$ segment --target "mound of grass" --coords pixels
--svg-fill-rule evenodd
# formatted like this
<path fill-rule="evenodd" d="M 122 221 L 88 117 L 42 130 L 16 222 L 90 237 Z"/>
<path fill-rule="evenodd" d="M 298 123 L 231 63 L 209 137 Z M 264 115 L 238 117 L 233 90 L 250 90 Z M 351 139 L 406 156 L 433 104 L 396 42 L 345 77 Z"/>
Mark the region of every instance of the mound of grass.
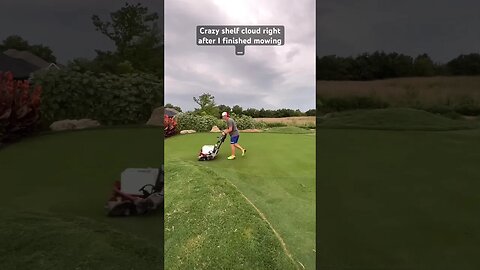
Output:
<path fill-rule="evenodd" d="M 165 263 L 166 269 L 296 269 L 297 267 L 286 251 L 282 247 L 281 241 L 276 236 L 268 224 L 254 208 L 231 183 L 215 174 L 214 170 L 208 170 L 192 163 L 178 161 L 168 163 L 168 181 L 166 181 L 165 222 Z"/>
<path fill-rule="evenodd" d="M 219 154 L 215 160 L 207 162 L 197 162 L 198 151 L 202 145 L 214 143 L 216 139 L 215 134 L 205 133 L 198 133 L 184 136 L 176 136 L 165 141 L 165 168 L 171 168 L 170 163 L 175 163 L 179 161 L 194 163 L 201 171 L 210 172 L 232 183 L 261 211 L 283 239 L 288 249 L 292 254 L 294 259 L 305 266 L 305 269 L 316 269 L 315 232 L 315 150 L 315 137 L 307 134 L 257 133 L 241 133 L 239 143 L 248 149 L 247 155 L 243 157 L 239 155 L 234 161 L 226 160 L 230 153 L 230 148 L 227 141 L 222 147 Z M 198 183 L 210 184 L 210 173 L 197 174 Z M 230 223 L 224 226 L 222 219 L 212 220 L 212 226 L 222 226 L 227 229 L 236 230 Z M 184 192 L 182 185 L 177 184 L 167 187 L 166 193 L 171 194 L 171 189 L 180 189 L 179 199 Z M 196 193 L 186 193 L 190 194 L 182 200 L 188 200 L 196 196 Z M 166 205 L 166 212 L 175 203 L 173 200 Z M 226 266 L 220 265 L 217 269 L 230 269 Z M 188 173 L 189 167 L 183 167 L 184 173 Z M 168 169 L 165 176 L 171 181 Z M 169 242 L 165 242 L 168 250 Z M 218 252 L 215 248 L 211 252 Z"/>
<path fill-rule="evenodd" d="M 391 130 L 424 130 L 428 131 L 443 130 L 456 130 L 477 128 L 478 125 L 470 121 L 460 120 L 456 120 L 424 111 L 420 110 L 405 108 L 390 108 L 386 109 L 366 110 L 351 111 L 332 114 L 330 117 L 320 118 L 318 127 L 323 128 L 351 128 L 368 129 Z"/>
<path fill-rule="evenodd" d="M 369 130 L 332 130 L 325 129 L 317 133 L 317 174 L 318 231 L 320 239 L 318 269 L 408 269 L 412 270 L 435 269 L 444 270 L 455 269 L 470 270 L 479 269 L 480 261 L 478 254 L 480 227 L 480 180 L 480 169 L 480 130 L 471 130 L 436 132 L 410 131 L 400 132 Z"/>
<path fill-rule="evenodd" d="M 6 212 L 2 210 L 0 224 L 0 269 L 36 269 L 40 270 L 73 269 L 158 269 L 162 262 L 160 254 L 162 252 L 157 242 L 152 242 L 115 230 L 108 226 L 89 219 L 57 215 L 51 215 L 47 213 Z"/>

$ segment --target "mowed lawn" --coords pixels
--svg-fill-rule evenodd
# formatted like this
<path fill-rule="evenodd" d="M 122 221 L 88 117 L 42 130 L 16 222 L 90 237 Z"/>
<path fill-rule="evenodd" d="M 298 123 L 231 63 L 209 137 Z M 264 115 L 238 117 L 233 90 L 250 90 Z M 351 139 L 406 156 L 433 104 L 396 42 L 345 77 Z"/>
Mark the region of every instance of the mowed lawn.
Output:
<path fill-rule="evenodd" d="M 175 136 L 165 141 L 165 157 L 166 179 L 173 178 L 174 182 L 166 182 L 166 232 L 165 236 L 166 266 L 177 266 L 182 263 L 200 269 L 247 269 L 233 263 L 243 260 L 248 269 L 264 269 L 268 266 L 273 267 L 267 269 L 291 269 L 291 264 L 277 264 L 284 260 L 284 256 L 290 254 L 297 269 L 315 269 L 315 134 L 251 133 L 242 133 L 239 143 L 247 149 L 247 154 L 244 158 L 238 152 L 236 160 L 231 161 L 226 159 L 230 154 L 230 147 L 228 137 L 215 161 L 197 162 L 197 156 L 202 145 L 215 143 L 217 134 L 210 133 Z M 187 258 L 179 246 L 190 246 L 196 234 L 202 240 L 192 257 L 202 250 L 209 255 L 196 260 Z M 237 227 L 244 228 L 250 224 L 255 235 L 247 239 L 237 238 L 242 242 L 228 241 Z M 190 234 L 172 229 L 187 224 L 197 224 L 196 218 L 210 222 L 201 226 L 208 232 L 203 234 L 194 231 L 196 225 L 192 225 Z M 210 213 L 223 208 L 227 213 L 215 219 L 209 218 Z M 214 245 L 222 236 L 227 243 L 223 245 Z M 240 248 L 236 245 L 243 243 L 251 248 Z M 286 251 L 281 248 L 281 240 L 285 243 Z M 186 205 L 187 201 L 194 201 L 194 205 Z M 208 211 L 204 207 L 216 206 Z M 261 260 L 262 264 L 255 263 L 254 260 Z M 176 217 L 184 212 L 182 218 Z M 169 177 L 169 165 L 172 170 Z M 219 226 L 224 229 L 214 230 Z M 262 216 L 270 223 L 271 228 Z M 271 227 L 277 232 L 277 237 Z M 215 233 L 209 234 L 212 229 Z M 208 241 L 203 241 L 206 236 Z M 223 199 L 211 199 L 219 197 Z"/>
<path fill-rule="evenodd" d="M 130 269 L 161 269 L 163 246 L 163 215 L 161 211 L 150 216 L 123 218 L 107 218 L 104 205 L 110 196 L 114 181 L 119 180 L 121 172 L 127 167 L 159 167 L 163 161 L 163 130 L 158 128 L 115 128 L 58 133 L 34 137 L 0 149 L 0 210 L 2 214 L 0 225 L 0 241 L 4 243 L 0 249 L 0 269 L 117 269 L 121 266 Z"/>
<path fill-rule="evenodd" d="M 319 269 L 463 269 L 480 269 L 480 191 L 480 130 L 450 131 L 389 131 L 346 129 L 319 129 L 317 136 L 317 173 L 318 237 Z"/>

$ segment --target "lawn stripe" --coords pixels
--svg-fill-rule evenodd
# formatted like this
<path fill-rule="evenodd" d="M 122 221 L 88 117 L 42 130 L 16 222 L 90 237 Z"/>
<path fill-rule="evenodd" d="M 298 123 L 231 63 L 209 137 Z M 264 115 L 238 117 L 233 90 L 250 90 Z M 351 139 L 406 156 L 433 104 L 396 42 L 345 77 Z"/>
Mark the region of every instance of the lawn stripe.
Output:
<path fill-rule="evenodd" d="M 278 232 L 274 229 L 273 225 L 269 222 L 265 215 L 249 200 L 240 190 L 237 186 L 227 179 L 227 180 L 244 198 L 258 213 L 262 219 L 266 222 L 274 233 L 277 238 L 280 242 L 285 253 L 294 263 L 297 262 L 301 265 L 304 270 L 305 268 L 301 262 L 295 260 L 292 255 L 288 250 L 286 244 L 283 239 Z"/>
<path fill-rule="evenodd" d="M 271 223 L 268 220 L 263 212 L 261 212 L 259 208 L 257 208 L 249 198 L 245 196 L 237 186 L 227 178 L 223 177 L 220 178 L 224 179 L 238 191 L 242 196 L 257 212 L 260 216 L 268 225 L 273 232 L 276 237 L 279 241 L 282 247 L 282 248 L 285 253 L 294 264 L 297 265 L 297 269 L 300 269 L 297 264 L 297 263 L 301 265 L 304 270 L 305 268 L 302 263 L 294 259 L 292 254 L 289 251 L 286 245 L 286 244 L 281 236 L 275 229 Z M 193 162 L 187 162 L 198 168 L 201 168 L 202 170 L 209 171 L 209 173 L 214 174 L 220 177 L 218 174 L 212 170 L 203 166 L 197 164 Z"/>
<path fill-rule="evenodd" d="M 260 216 L 268 225 L 275 235 L 282 246 L 282 248 L 285 253 L 290 259 L 297 267 L 297 269 L 301 269 L 297 265 L 296 262 L 300 264 L 304 270 L 305 268 L 301 262 L 295 260 L 292 255 L 288 250 L 287 245 L 283 239 L 277 231 L 270 222 L 262 211 L 256 207 L 250 199 L 246 197 L 241 190 L 231 181 L 226 178 L 223 178 L 239 192 L 242 196 L 257 212 Z M 201 167 L 202 169 L 210 171 L 210 173 L 216 174 L 215 172 L 202 166 L 192 163 L 194 166 Z"/>

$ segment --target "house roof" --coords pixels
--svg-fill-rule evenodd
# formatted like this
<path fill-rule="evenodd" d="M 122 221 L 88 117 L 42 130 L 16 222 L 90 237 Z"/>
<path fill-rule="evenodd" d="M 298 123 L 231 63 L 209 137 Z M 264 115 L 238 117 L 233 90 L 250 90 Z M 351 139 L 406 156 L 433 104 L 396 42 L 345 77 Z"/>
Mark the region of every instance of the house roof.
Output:
<path fill-rule="evenodd" d="M 31 64 L 36 66 L 40 69 L 46 69 L 50 67 L 51 63 L 48 62 L 28 51 L 20 51 L 13 49 L 9 49 L 3 52 L 3 53 L 8 56 L 13 57 L 11 58 L 21 59 Z"/>
<path fill-rule="evenodd" d="M 22 59 L 19 59 L 11 57 L 3 53 L 0 53 L 0 71 L 4 72 L 8 72 L 9 71 L 13 73 L 15 79 L 25 79 L 29 78 L 30 74 L 40 69 L 36 66 Z"/>
<path fill-rule="evenodd" d="M 168 117 L 172 117 L 176 115 L 177 113 L 178 115 L 178 111 L 172 108 L 164 108 L 164 114 L 168 116 Z"/>

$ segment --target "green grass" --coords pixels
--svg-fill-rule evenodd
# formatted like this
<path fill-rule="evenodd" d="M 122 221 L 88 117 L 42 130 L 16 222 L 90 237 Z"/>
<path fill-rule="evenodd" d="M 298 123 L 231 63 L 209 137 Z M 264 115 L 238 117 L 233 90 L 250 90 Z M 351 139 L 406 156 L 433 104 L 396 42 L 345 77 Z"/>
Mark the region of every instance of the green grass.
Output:
<path fill-rule="evenodd" d="M 26 139 L 18 143 L 0 149 L 0 183 L 2 187 L 0 199 L 0 210 L 8 212 L 1 218 L 11 218 L 23 230 L 10 230 L 2 234 L 3 239 L 15 239 L 25 233 L 33 235 L 38 234 L 39 241 L 48 242 L 45 238 L 58 228 L 58 235 L 66 237 L 52 242 L 65 241 L 64 249 L 52 248 L 52 245 L 45 245 L 44 250 L 38 250 L 44 255 L 33 258 L 31 263 L 42 265 L 42 258 L 46 256 L 58 260 L 72 260 L 67 255 L 69 250 L 75 251 L 78 258 L 70 263 L 46 264 L 35 269 L 67 269 L 62 266 L 78 264 L 83 260 L 81 250 L 88 254 L 90 247 L 79 242 L 85 249 L 77 248 L 76 240 L 81 240 L 79 236 L 85 229 L 87 239 L 95 239 L 95 227 L 101 228 L 101 231 L 117 231 L 121 238 L 127 240 L 123 245 L 138 244 L 138 249 L 154 247 L 158 255 L 163 248 L 161 242 L 163 235 L 163 217 L 161 212 L 150 216 L 126 218 L 108 218 L 103 207 L 110 195 L 114 181 L 119 179 L 121 171 L 129 167 L 157 167 L 163 162 L 163 129 L 144 128 L 117 128 L 79 131 L 45 135 Z M 116 254 L 118 260 L 105 261 L 102 265 L 106 267 L 122 266 L 128 260 L 120 257 L 128 255 L 128 249 L 121 247 L 125 251 Z M 76 228 L 74 223 L 64 221 L 63 217 L 70 219 L 83 218 L 91 224 L 88 228 Z M 8 216 L 9 210 L 34 213 L 36 219 Z M 148 265 L 157 267 L 161 256 L 143 259 L 138 265 Z M 116 249 L 107 242 L 98 247 L 95 251 L 105 254 Z M 11 258 L 12 265 L 16 262 L 20 262 L 30 247 L 25 247 L 25 253 L 20 253 L 18 258 Z M 36 230 L 35 226 L 39 221 L 42 225 L 41 230 Z M 3 261 L 7 255 L 3 250 L 0 256 Z M 128 241 L 137 237 L 142 241 Z M 73 231 L 71 238 L 67 232 Z M 60 221 L 58 225 L 54 225 L 56 220 Z M 132 258 L 140 258 L 134 254 Z M 140 267 L 130 269 L 144 269 Z"/>
<path fill-rule="evenodd" d="M 93 220 L 84 218 L 43 213 L 8 212 L 2 211 L 2 218 L 0 222 L 0 240 L 2 244 L 0 248 L 1 259 L 0 264 L 0 269 L 119 269 L 120 265 L 124 269 L 145 269 L 162 263 L 158 247 L 158 242 L 145 240 L 132 234 L 114 230 L 109 226 Z"/>
<path fill-rule="evenodd" d="M 217 159 L 207 162 L 197 162 L 197 155 L 202 145 L 214 143 L 216 134 L 199 134 L 176 136 L 165 141 L 166 168 L 176 169 L 171 173 L 166 169 L 166 179 L 174 178 L 178 180 L 166 183 L 166 199 L 166 228 L 181 227 L 185 224 L 193 224 L 182 229 L 194 231 L 203 218 L 209 221 L 200 228 L 213 232 L 205 234 L 210 243 L 222 242 L 223 249 L 219 249 L 212 244 L 199 246 L 193 257 L 187 262 L 179 246 L 186 246 L 193 237 L 201 232 L 185 232 L 178 234 L 167 232 L 165 236 L 166 266 L 175 266 L 181 263 L 187 263 L 200 269 L 230 269 L 235 266 L 224 258 L 242 260 L 254 269 L 282 269 L 281 265 L 274 267 L 277 260 L 286 256 L 279 248 L 279 240 L 275 241 L 273 231 L 267 228 L 267 223 L 260 220 L 252 205 L 247 204 L 243 194 L 259 209 L 284 241 L 294 260 L 302 263 L 306 269 L 315 269 L 315 151 L 315 137 L 308 134 L 256 133 L 242 134 L 239 143 L 248 149 L 247 156 L 243 157 L 239 156 L 233 161 L 225 160 L 230 151 L 228 141 L 223 146 Z M 250 240 L 234 238 L 233 230 L 250 226 L 254 234 Z M 199 254 L 210 254 L 205 259 Z M 289 264 L 284 264 L 284 269 L 290 269 Z M 223 215 L 219 214 L 224 208 L 227 212 Z M 248 246 L 237 250 L 240 244 Z M 231 184 L 235 185 L 239 190 L 232 189 Z M 174 220 L 168 216 L 180 216 Z M 222 198 L 215 201 L 215 195 Z M 205 207 L 212 207 L 211 213 Z M 183 214 L 187 210 L 191 215 Z M 261 264 L 273 267 L 261 267 Z"/>
<path fill-rule="evenodd" d="M 462 120 L 456 120 L 430 113 L 425 111 L 405 108 L 390 108 L 388 109 L 362 110 L 345 112 L 332 114 L 330 117 L 324 117 L 319 119 L 319 128 L 349 128 L 372 129 L 395 130 L 428 130 L 435 131 L 450 130 L 471 129 L 479 127 L 478 123 L 472 121 Z"/>
<path fill-rule="evenodd" d="M 215 174 L 214 170 L 207 170 L 200 165 L 190 162 L 168 162 L 168 172 L 169 186 L 166 204 L 166 224 L 165 231 L 166 247 L 165 260 L 167 269 L 296 269 L 295 262 L 290 259 L 288 253 L 284 252 L 280 243 L 267 224 L 256 211 L 242 196 L 240 192 L 227 180 Z"/>
<path fill-rule="evenodd" d="M 350 269 L 420 269 L 425 270 L 458 269 L 467 270 L 479 269 L 480 261 L 478 254 L 480 239 L 480 169 L 480 130 L 438 132 L 416 131 L 388 131 L 324 129 L 318 131 L 317 147 L 317 188 L 319 256 L 319 269 L 331 270 Z"/>

